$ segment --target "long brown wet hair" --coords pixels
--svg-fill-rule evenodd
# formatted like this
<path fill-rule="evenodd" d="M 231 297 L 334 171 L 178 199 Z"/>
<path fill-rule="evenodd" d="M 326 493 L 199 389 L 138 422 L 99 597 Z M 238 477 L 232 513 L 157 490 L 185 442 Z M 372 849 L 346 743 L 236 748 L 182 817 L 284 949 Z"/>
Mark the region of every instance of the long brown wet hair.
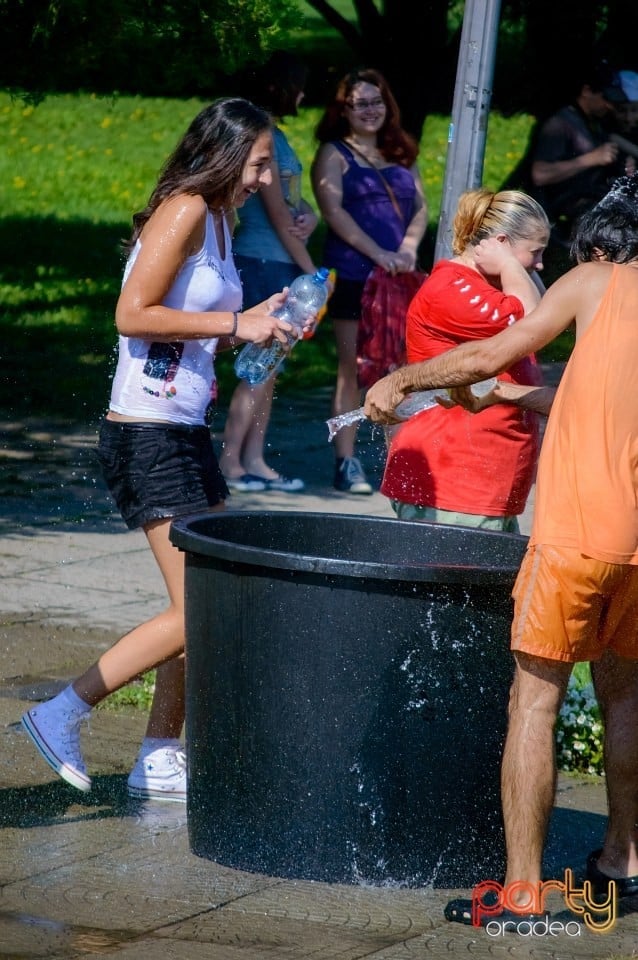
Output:
<path fill-rule="evenodd" d="M 130 252 L 145 225 L 162 202 L 170 197 L 180 194 L 201 195 L 211 210 L 231 210 L 235 192 L 247 159 L 256 140 L 261 134 L 271 129 L 271 120 L 267 112 L 244 98 L 220 98 L 202 110 L 193 120 L 174 151 L 165 162 L 156 185 L 145 208 L 133 216 L 133 231 L 129 240 L 124 243 L 125 253 Z"/>

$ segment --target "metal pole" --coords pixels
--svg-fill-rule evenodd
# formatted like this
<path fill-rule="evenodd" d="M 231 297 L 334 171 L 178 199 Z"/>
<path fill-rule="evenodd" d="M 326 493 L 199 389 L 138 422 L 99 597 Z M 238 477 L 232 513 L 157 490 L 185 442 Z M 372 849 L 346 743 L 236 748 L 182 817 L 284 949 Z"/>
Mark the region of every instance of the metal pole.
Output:
<path fill-rule="evenodd" d="M 466 190 L 481 186 L 488 116 L 491 99 L 500 8 L 500 0 L 466 0 L 464 14 L 451 121 L 450 126 L 440 214 L 434 256 L 435 261 L 451 256 L 452 224 L 460 194 Z"/>

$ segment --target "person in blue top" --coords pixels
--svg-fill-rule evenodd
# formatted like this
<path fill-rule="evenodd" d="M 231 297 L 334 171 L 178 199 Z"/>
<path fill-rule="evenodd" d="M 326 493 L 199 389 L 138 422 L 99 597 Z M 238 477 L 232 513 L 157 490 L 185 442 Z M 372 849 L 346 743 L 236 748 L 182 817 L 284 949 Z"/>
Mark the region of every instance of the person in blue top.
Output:
<path fill-rule="evenodd" d="M 357 378 L 357 329 L 361 311 L 361 297 L 367 276 L 376 264 L 393 274 L 415 270 L 419 245 L 427 227 L 427 208 L 416 162 L 419 146 L 401 126 L 398 106 L 384 78 L 374 69 L 353 70 L 341 80 L 317 127 L 316 136 L 320 143 L 311 171 L 313 188 L 320 212 L 328 226 L 323 256 L 324 262 L 336 271 L 337 280 L 328 308 L 336 338 L 338 369 L 332 408 L 332 417 L 360 406 L 360 391 Z M 336 464 L 334 485 L 338 490 L 355 494 L 370 494 L 373 490 L 354 451 L 356 429 L 355 425 L 340 430 L 335 439 Z"/>
<path fill-rule="evenodd" d="M 307 70 L 293 53 L 277 50 L 262 67 L 246 71 L 243 92 L 247 98 L 269 112 L 273 120 L 272 180 L 246 202 L 241 211 L 233 242 L 234 259 L 240 274 L 245 308 L 262 301 L 274 291 L 288 287 L 300 273 L 314 274 L 317 269 L 305 245 L 319 219 L 310 206 L 301 196 L 301 163 L 279 124 L 286 116 L 295 116 L 303 95 Z M 283 476 L 266 462 L 264 450 L 266 432 L 270 418 L 276 375 L 263 384 L 251 386 L 243 380 L 239 382 L 232 396 L 225 425 L 220 465 L 230 491 L 247 492 L 270 490 L 294 492 L 304 489 L 304 480 Z"/>

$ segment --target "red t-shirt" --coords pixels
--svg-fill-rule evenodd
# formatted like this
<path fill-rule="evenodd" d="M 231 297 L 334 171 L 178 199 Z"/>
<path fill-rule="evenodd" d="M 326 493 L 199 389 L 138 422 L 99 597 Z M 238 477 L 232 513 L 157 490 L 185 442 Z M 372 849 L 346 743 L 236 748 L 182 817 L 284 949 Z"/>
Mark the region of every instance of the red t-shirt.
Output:
<path fill-rule="evenodd" d="M 499 404 L 473 415 L 459 407 L 449 410 L 437 407 L 414 416 L 396 431 L 389 451 L 381 490 L 386 497 L 407 503 L 484 516 L 509 516 L 523 513 L 534 477 L 538 448 L 538 415 L 509 404 Z M 465 341 L 487 338 L 499 332 L 524 315 L 523 305 L 517 297 L 505 295 L 486 281 L 478 272 L 452 261 L 439 261 L 412 301 L 407 316 L 406 344 L 408 363 L 418 362 L 438 355 Z M 500 375 L 499 379 L 540 386 L 543 376 L 532 354 Z"/>

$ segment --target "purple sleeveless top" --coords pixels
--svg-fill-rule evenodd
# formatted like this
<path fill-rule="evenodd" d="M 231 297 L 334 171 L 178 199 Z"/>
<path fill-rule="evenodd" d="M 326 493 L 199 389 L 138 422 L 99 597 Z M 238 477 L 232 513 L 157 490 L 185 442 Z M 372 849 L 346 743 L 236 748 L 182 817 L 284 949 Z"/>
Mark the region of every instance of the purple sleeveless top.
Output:
<path fill-rule="evenodd" d="M 414 212 L 416 188 L 413 176 L 407 168 L 397 165 L 382 168 L 382 174 L 391 186 L 403 216 L 403 221 L 398 215 L 387 191 L 377 172 L 372 168 L 359 166 L 352 152 L 340 140 L 332 143 L 348 161 L 348 167 L 343 176 L 342 187 L 343 193 L 342 206 L 364 232 L 374 239 L 382 248 L 394 251 L 398 250 Z M 324 247 L 323 263 L 336 270 L 340 278 L 364 282 L 375 263 L 342 239 L 328 227 Z"/>

